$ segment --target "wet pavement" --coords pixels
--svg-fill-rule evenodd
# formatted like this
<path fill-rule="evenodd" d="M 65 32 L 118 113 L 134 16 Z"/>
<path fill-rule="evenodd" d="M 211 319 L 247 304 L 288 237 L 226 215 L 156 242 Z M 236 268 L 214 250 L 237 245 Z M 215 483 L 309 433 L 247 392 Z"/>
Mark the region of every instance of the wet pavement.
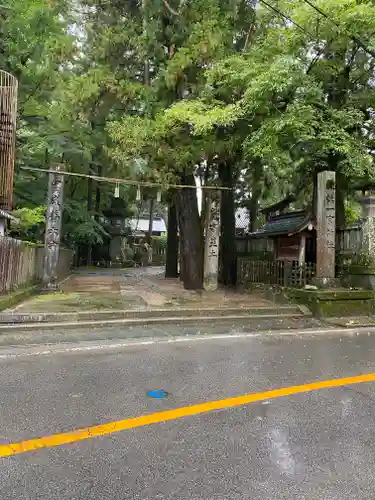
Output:
<path fill-rule="evenodd" d="M 106 436 L 0 459 L 1 499 L 76 500 L 187 500 L 244 500 L 330 500 L 373 499 L 375 488 L 374 404 L 375 381 L 354 385 L 324 389 L 246 404 L 132 429 Z M 267 390 L 375 372 L 375 335 L 365 332 L 348 335 L 344 330 L 342 334 L 318 335 L 298 334 L 165 342 L 106 349 L 39 354 L 22 351 L 21 357 L 0 357 L 1 395 L 0 418 L 0 441 L 4 443 L 64 432 L 79 428 Z M 153 389 L 164 389 L 169 395 L 163 399 L 152 399 L 146 393 Z"/>

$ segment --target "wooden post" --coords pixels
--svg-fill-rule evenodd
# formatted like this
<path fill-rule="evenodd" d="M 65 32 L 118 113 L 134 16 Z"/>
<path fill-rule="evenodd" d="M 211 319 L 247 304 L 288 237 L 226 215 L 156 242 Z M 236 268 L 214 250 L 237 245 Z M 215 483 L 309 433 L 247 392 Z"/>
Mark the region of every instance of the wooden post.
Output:
<path fill-rule="evenodd" d="M 306 244 L 306 235 L 303 231 L 300 235 L 299 252 L 298 260 L 299 264 L 300 267 L 304 265 L 305 264 Z"/>
<path fill-rule="evenodd" d="M 174 278 L 178 277 L 179 244 L 178 231 L 177 209 L 174 200 L 171 200 L 168 207 L 168 227 L 167 240 L 166 261 L 165 278 Z"/>
<path fill-rule="evenodd" d="M 206 205 L 206 215 L 205 242 L 204 267 L 204 289 L 207 291 L 214 291 L 218 289 L 219 250 L 220 230 L 220 192 L 212 192 L 207 194 Z"/>
<path fill-rule="evenodd" d="M 45 248 L 44 257 L 43 282 L 43 289 L 46 291 L 54 291 L 58 289 L 57 280 L 57 268 L 59 257 L 61 233 L 61 227 L 63 208 L 63 197 L 64 175 L 58 172 L 63 171 L 63 166 L 58 165 L 53 169 L 56 171 L 49 174 L 48 205 L 46 216 Z"/>
<path fill-rule="evenodd" d="M 306 235 L 303 231 L 300 235 L 299 250 L 298 260 L 299 268 L 299 284 L 301 285 L 305 284 L 305 280 L 304 277 L 306 274 L 306 270 L 304 274 L 305 266 L 306 244 Z"/>

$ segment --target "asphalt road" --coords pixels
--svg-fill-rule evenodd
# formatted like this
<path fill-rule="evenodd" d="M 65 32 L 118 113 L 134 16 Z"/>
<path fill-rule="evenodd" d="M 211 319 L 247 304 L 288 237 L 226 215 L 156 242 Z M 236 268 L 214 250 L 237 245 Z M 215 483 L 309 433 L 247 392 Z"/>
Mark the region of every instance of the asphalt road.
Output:
<path fill-rule="evenodd" d="M 0 459 L 0 499 L 76 500 L 227 500 L 247 499 L 256 500 L 330 500 L 373 499 L 375 488 L 375 424 L 374 415 L 375 382 L 328 388 L 206 412 L 49 448 L 40 449 Z M 48 353 L 33 349 L 19 351 L 19 356 L 0 355 L 0 443 L 12 443 L 172 409 L 285 387 L 375 372 L 375 334 L 343 335 L 318 335 L 262 336 L 166 342 L 143 345 Z M 163 389 L 169 393 L 165 399 L 152 399 L 146 395 L 150 389 Z"/>

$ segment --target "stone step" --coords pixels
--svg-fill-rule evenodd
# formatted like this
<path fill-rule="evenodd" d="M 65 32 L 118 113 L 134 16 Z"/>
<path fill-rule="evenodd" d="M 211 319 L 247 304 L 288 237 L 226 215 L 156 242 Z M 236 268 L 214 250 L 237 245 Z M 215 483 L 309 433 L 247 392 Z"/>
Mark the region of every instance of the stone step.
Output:
<path fill-rule="evenodd" d="M 177 325 L 194 324 L 214 326 L 216 321 L 220 324 L 242 324 L 251 321 L 258 321 L 267 319 L 267 321 L 288 319 L 308 318 L 304 315 L 288 314 L 277 314 L 273 315 L 252 315 L 254 316 L 244 315 L 222 316 L 223 317 L 213 316 L 163 317 L 127 319 L 79 321 L 73 322 L 52 322 L 5 324 L 0 324 L 0 334 L 13 331 L 19 331 L 36 330 L 38 331 L 55 329 L 74 330 L 81 328 L 85 329 L 90 328 L 112 327 L 116 326 L 125 328 L 139 325 L 143 326 L 152 325 L 166 325 L 170 324 Z"/>
<path fill-rule="evenodd" d="M 298 305 L 291 305 L 283 306 L 271 306 L 245 307 L 189 308 L 170 308 L 148 309 L 118 310 L 90 311 L 51 313 L 30 313 L 4 312 L 0 313 L 0 325 L 10 325 L 41 324 L 45 323 L 49 324 L 62 323 L 85 323 L 123 321 L 131 321 L 133 320 L 138 322 L 147 321 L 186 320 L 190 318 L 194 320 L 199 319 L 215 320 L 219 318 L 242 318 L 287 316 L 292 317 L 309 316 L 310 312 L 305 307 Z"/>
<path fill-rule="evenodd" d="M 15 346 L 41 346 L 44 353 L 50 349 L 59 348 L 63 345 L 71 344 L 73 352 L 79 346 L 93 344 L 97 349 L 109 344 L 138 341 L 142 344 L 162 340 L 170 341 L 179 338 L 184 341 L 189 338 L 198 337 L 202 340 L 213 336 L 217 338 L 234 338 L 246 335 L 259 335 L 276 333 L 280 332 L 284 335 L 303 334 L 309 335 L 312 331 L 325 326 L 313 317 L 278 317 L 274 319 L 263 316 L 259 318 L 243 318 L 235 320 L 228 320 L 224 318 L 214 321 L 207 321 L 200 319 L 181 323 L 175 320 L 171 322 L 144 324 L 116 324 L 100 326 L 94 325 L 87 327 L 80 324 L 69 326 L 62 324 L 52 328 L 50 324 L 44 322 L 43 327 L 38 324 L 31 324 L 28 328 L 24 328 L 20 325 L 0 325 L 0 349 L 9 347 L 8 354 L 13 355 Z M 324 328 L 325 334 L 328 328 Z"/>

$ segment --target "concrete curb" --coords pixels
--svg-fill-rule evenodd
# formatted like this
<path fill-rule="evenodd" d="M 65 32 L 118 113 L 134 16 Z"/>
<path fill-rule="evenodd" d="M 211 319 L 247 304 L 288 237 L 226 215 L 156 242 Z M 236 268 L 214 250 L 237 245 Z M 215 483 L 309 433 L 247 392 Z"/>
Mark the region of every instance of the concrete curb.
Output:
<path fill-rule="evenodd" d="M 0 334 L 2 333 L 26 330 L 34 330 L 38 331 L 55 329 L 60 328 L 64 330 L 92 327 L 125 326 L 164 324 L 198 323 L 201 324 L 205 322 L 213 323 L 218 321 L 222 322 L 229 321 L 245 321 L 266 319 L 307 318 L 303 313 L 287 313 L 267 314 L 241 314 L 220 316 L 183 316 L 165 317 L 163 316 L 157 317 L 122 319 L 79 321 L 49 322 L 20 323 L 6 324 L 0 325 Z"/>
<path fill-rule="evenodd" d="M 119 310 L 87 311 L 60 313 L 0 313 L 0 325 L 22 325 L 26 323 L 39 323 L 86 322 L 92 322 L 114 320 L 138 320 L 143 322 L 149 319 L 154 320 L 159 318 L 163 320 L 166 318 L 175 319 L 192 317 L 197 318 L 208 318 L 243 317 L 266 317 L 278 315 L 305 316 L 311 316 L 311 312 L 305 307 L 291 305 L 293 306 L 277 306 L 271 307 L 267 306 L 254 308 L 236 308 L 230 307 L 220 308 L 169 308 L 147 309 Z"/>

